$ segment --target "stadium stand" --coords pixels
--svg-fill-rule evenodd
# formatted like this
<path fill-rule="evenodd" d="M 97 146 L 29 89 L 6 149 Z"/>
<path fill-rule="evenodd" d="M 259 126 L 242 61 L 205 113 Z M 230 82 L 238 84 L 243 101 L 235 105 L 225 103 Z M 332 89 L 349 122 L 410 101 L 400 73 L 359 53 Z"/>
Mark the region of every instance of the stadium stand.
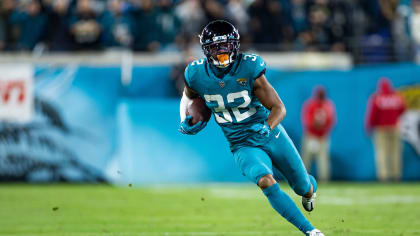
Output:
<path fill-rule="evenodd" d="M 21 0 L 2 0 L 0 4 L 0 51 L 27 51 L 31 50 L 56 51 L 102 50 L 112 48 L 126 48 L 142 52 L 190 51 L 198 47 L 197 34 L 207 22 L 216 19 L 226 19 L 237 25 L 242 36 L 241 42 L 244 49 L 252 49 L 261 51 L 349 52 L 357 63 L 375 63 L 413 60 L 416 55 L 414 48 L 418 48 L 418 36 L 414 28 L 418 23 L 419 1 L 375 0 L 370 1 L 330 0 L 212 0 L 205 1 L 195 0 Z"/>

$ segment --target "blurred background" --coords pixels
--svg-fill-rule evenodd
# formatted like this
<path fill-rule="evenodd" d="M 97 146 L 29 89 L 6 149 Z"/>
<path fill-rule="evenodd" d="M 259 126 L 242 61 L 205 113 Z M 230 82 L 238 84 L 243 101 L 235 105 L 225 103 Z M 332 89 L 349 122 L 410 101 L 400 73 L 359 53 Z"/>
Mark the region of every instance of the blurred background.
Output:
<path fill-rule="evenodd" d="M 238 28 L 241 36 L 241 51 L 260 54 L 268 64 L 267 77 L 279 94 L 287 109 L 287 116 L 282 123 L 303 156 L 316 156 L 305 163 L 310 172 L 322 180 L 371 181 L 405 181 L 420 180 L 420 6 L 419 0 L 206 0 L 0 0 L 0 181 L 49 182 L 106 182 L 118 184 L 196 183 L 211 182 L 247 182 L 235 165 L 226 140 L 214 120 L 197 136 L 186 136 L 178 132 L 179 120 L 179 95 L 183 88 L 183 72 L 191 57 L 203 57 L 197 35 L 210 20 L 223 19 L 230 21 Z M 319 87 L 324 91 L 323 99 L 329 101 L 332 112 L 319 111 L 306 115 L 305 104 L 318 97 Z M 385 89 L 380 81 L 386 81 Z"/>

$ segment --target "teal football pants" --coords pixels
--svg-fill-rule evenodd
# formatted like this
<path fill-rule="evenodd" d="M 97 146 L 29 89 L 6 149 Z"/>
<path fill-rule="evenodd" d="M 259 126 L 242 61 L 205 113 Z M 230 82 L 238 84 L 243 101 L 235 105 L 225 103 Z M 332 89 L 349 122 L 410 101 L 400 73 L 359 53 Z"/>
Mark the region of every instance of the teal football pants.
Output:
<path fill-rule="evenodd" d="M 276 180 L 281 179 L 284 177 L 295 192 L 297 194 L 301 196 L 305 195 L 310 190 L 311 180 L 314 184 L 314 193 L 316 190 L 316 183 L 314 178 L 308 175 L 300 156 L 293 143 L 282 126 L 278 125 L 272 132 L 268 142 L 262 146 L 254 147 L 249 146 L 240 148 L 233 153 L 234 158 L 242 173 L 245 176 L 253 182 L 257 184 L 260 178 L 268 174 L 273 175 Z"/>

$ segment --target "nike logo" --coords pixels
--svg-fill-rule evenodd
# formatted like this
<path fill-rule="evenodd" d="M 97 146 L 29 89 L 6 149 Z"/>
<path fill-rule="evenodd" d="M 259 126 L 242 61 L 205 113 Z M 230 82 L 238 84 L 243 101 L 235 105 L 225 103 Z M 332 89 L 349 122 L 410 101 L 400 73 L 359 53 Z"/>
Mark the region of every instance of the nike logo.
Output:
<path fill-rule="evenodd" d="M 278 138 L 280 134 L 280 130 L 279 133 L 274 137 L 277 138 Z"/>
<path fill-rule="evenodd" d="M 260 66 L 263 66 L 264 65 L 264 61 L 262 62 L 261 62 Z"/>

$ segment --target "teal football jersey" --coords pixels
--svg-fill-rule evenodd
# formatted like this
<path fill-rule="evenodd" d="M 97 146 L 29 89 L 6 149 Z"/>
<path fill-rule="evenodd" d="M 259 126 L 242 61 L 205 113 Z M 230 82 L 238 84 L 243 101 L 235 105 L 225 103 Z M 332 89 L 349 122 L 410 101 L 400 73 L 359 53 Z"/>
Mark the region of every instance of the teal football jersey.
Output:
<path fill-rule="evenodd" d="M 261 57 L 253 54 L 248 54 L 240 53 L 230 69 L 223 71 L 208 63 L 205 58 L 194 61 L 189 64 L 185 71 L 185 78 L 187 86 L 197 92 L 201 98 L 205 100 L 206 104 L 212 111 L 216 121 L 222 129 L 233 151 L 242 146 L 258 146 L 263 144 L 268 141 L 256 133 L 249 130 L 252 125 L 256 123 L 261 123 L 267 120 L 269 112 L 259 101 L 253 92 L 254 83 L 256 79 L 265 73 L 266 64 Z"/>

